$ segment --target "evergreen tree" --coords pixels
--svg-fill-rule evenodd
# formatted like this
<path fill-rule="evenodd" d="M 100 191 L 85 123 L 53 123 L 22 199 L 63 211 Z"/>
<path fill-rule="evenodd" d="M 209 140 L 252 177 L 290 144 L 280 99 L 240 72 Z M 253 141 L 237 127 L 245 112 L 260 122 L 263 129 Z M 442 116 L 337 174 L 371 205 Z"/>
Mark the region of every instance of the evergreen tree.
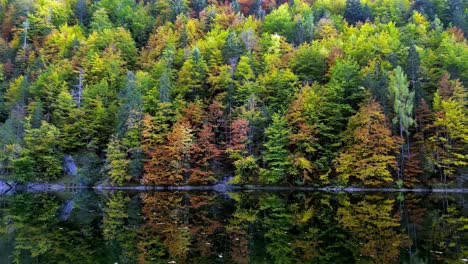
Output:
<path fill-rule="evenodd" d="M 117 119 L 118 117 L 118 122 L 117 131 L 120 138 L 122 138 L 127 132 L 128 134 L 130 128 L 141 121 L 142 117 L 143 103 L 141 92 L 138 87 L 136 82 L 137 82 L 136 76 L 133 72 L 129 72 L 126 77 L 124 87 L 121 92 L 119 96 L 119 105 L 120 103 Z"/>
<path fill-rule="evenodd" d="M 232 31 L 230 31 L 226 39 L 225 45 L 223 47 L 223 55 L 225 58 L 225 60 L 231 64 L 232 68 L 234 68 L 242 52 L 243 47 L 242 47 L 241 43 L 238 38 L 236 32 Z"/>
<path fill-rule="evenodd" d="M 414 91 L 415 95 L 415 102 L 418 106 L 420 102 L 423 97 L 422 91 L 420 87 L 420 59 L 419 54 L 414 44 L 412 44 L 409 51 L 407 59 L 406 70 L 406 72 L 409 78 L 410 82 L 410 90 Z"/>
<path fill-rule="evenodd" d="M 238 0 L 233 0 L 231 3 L 231 8 L 234 13 L 236 13 L 236 14 L 241 12 L 241 7 Z"/>
<path fill-rule="evenodd" d="M 121 142 L 116 136 L 112 136 L 110 140 L 107 149 L 106 167 L 108 171 L 109 177 L 111 183 L 120 185 L 132 179 L 128 172 L 129 162 L 126 158 L 127 154 L 123 151 L 123 147 Z"/>
<path fill-rule="evenodd" d="M 346 5 L 345 10 L 343 16 L 346 21 L 351 25 L 355 25 L 358 21 L 365 22 L 365 18 L 363 18 L 363 9 L 360 0 L 346 0 Z"/>
<path fill-rule="evenodd" d="M 302 44 L 304 41 L 304 28 L 303 23 L 301 18 L 300 17 L 296 20 L 295 33 L 295 39 L 294 43 L 298 46 Z"/>
<path fill-rule="evenodd" d="M 462 0 L 448 0 L 447 4 L 448 6 L 447 11 L 447 15 L 450 19 L 453 25 L 459 28 L 464 32 L 465 36 L 468 35 L 468 14 L 466 11 L 467 5 L 465 1 L 465 5 Z"/>
<path fill-rule="evenodd" d="M 198 16 L 201 11 L 205 8 L 207 4 L 206 0 L 196 0 L 194 1 L 193 2 L 193 8 L 197 15 Z"/>
<path fill-rule="evenodd" d="M 279 114 L 275 113 L 272 117 L 272 124 L 264 131 L 267 138 L 265 145 L 266 150 L 263 156 L 263 159 L 266 165 L 266 168 L 260 171 L 263 182 L 270 184 L 275 184 L 284 182 L 286 179 L 288 171 L 291 166 L 291 162 L 289 159 L 288 140 L 290 133 L 289 129 L 287 127 L 287 122 L 285 118 Z"/>

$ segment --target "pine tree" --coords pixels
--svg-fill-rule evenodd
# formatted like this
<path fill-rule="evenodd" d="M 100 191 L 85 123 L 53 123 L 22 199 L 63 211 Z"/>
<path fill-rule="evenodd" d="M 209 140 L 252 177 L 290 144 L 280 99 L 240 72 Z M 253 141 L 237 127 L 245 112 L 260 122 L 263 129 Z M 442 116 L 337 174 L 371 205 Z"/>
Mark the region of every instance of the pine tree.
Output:
<path fill-rule="evenodd" d="M 406 68 L 406 72 L 409 78 L 410 82 L 410 90 L 415 92 L 415 102 L 418 106 L 420 102 L 423 97 L 422 91 L 420 87 L 420 59 L 418 51 L 417 52 L 416 47 L 413 43 L 410 47 L 409 53 L 408 54 Z"/>
<path fill-rule="evenodd" d="M 242 53 L 243 48 L 241 43 L 239 40 L 235 31 L 230 31 L 226 39 L 226 41 L 222 51 L 226 61 L 230 63 L 232 68 L 234 68 L 239 58 Z"/>
<path fill-rule="evenodd" d="M 465 7 L 462 0 L 449 0 L 448 2 L 447 15 L 450 19 L 454 26 L 460 28 L 464 33 L 466 37 L 468 34 L 468 15 L 466 11 L 466 1 L 465 3 Z"/>
<path fill-rule="evenodd" d="M 263 158 L 267 168 L 261 170 L 262 181 L 269 184 L 277 184 L 285 181 L 287 176 L 288 171 L 291 167 L 291 163 L 289 159 L 288 140 L 290 135 L 290 131 L 287 127 L 287 122 L 284 117 L 276 113 L 272 117 L 272 124 L 264 131 L 267 138 L 265 145 L 266 149 Z"/>
<path fill-rule="evenodd" d="M 127 154 L 123 149 L 122 143 L 115 135 L 109 141 L 107 148 L 107 152 L 106 161 L 107 165 L 106 166 L 111 183 L 121 185 L 131 179 L 131 177 L 128 172 L 129 162 L 126 158 L 127 158 Z"/>
<path fill-rule="evenodd" d="M 346 5 L 345 10 L 343 16 L 346 21 L 351 25 L 355 25 L 358 21 L 365 22 L 365 19 L 363 19 L 363 9 L 360 0 L 346 0 Z"/>

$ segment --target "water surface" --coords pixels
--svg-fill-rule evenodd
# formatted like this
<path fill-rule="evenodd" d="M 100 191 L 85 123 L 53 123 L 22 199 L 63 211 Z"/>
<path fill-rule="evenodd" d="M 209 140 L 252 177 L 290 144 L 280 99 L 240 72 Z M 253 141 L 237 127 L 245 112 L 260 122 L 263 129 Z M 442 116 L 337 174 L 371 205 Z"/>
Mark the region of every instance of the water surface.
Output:
<path fill-rule="evenodd" d="M 289 192 L 242 192 L 223 194 L 212 192 L 97 192 L 81 190 L 77 192 L 43 193 L 21 193 L 0 196 L 0 263 L 464 263 L 468 256 L 468 213 L 465 201 L 467 194 L 359 193 Z"/>

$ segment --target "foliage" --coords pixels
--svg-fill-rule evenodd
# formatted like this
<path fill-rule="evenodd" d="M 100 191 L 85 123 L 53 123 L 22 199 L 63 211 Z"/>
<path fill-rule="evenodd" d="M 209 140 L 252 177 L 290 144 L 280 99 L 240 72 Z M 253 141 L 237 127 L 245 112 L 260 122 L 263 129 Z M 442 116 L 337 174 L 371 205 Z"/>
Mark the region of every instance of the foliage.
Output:
<path fill-rule="evenodd" d="M 399 147 L 399 141 L 392 137 L 391 131 L 379 104 L 375 100 L 370 100 L 367 105 L 363 105 L 358 113 L 349 120 L 348 126 L 345 138 L 345 146 L 344 150 L 336 160 L 336 167 L 340 183 L 346 185 L 351 181 L 357 181 L 362 184 L 368 186 L 378 186 L 392 181 L 392 170 L 396 169 L 395 153 Z"/>
<path fill-rule="evenodd" d="M 380 104 L 386 119 L 394 121 L 390 136 L 399 136 L 400 153 L 387 152 L 385 156 L 397 158 L 397 168 L 384 170 L 385 179 L 401 179 L 405 186 L 444 183 L 463 179 L 459 174 L 466 166 L 465 112 L 467 99 L 461 99 L 468 81 L 467 6 L 462 0 L 316 0 L 275 1 L 271 0 L 196 1 L 176 0 L 146 1 L 89 0 L 33 1 L 0 1 L 0 170 L 10 179 L 51 181 L 61 176 L 62 157 L 75 157 L 79 165 L 73 182 L 91 184 L 111 178 L 115 184 L 211 184 L 227 175 L 234 175 L 233 181 L 240 184 L 257 183 L 303 185 L 344 184 L 349 175 L 340 175 L 337 160 L 359 142 L 346 139 L 353 133 L 347 122 L 372 98 Z M 365 185 L 385 184 L 372 178 L 359 182 Z M 282 113 L 281 122 L 274 113 Z M 348 184 L 356 183 L 353 175 Z M 44 139 L 31 139 L 40 134 Z M 177 239 L 187 239 L 183 233 Z M 42 163 L 51 165 L 48 170 Z"/>
<path fill-rule="evenodd" d="M 57 143 L 59 134 L 59 130 L 53 125 L 43 121 L 39 128 L 26 128 L 24 139 L 24 147 L 20 150 L 18 158 L 14 159 L 12 164 L 13 172 L 18 181 L 22 182 L 35 181 L 52 181 L 58 179 L 63 173 L 61 165 L 62 161 L 62 155 L 58 148 Z"/>
<path fill-rule="evenodd" d="M 285 118 L 277 113 L 272 116 L 272 124 L 264 131 L 267 138 L 265 145 L 264 161 L 266 164 L 266 169 L 261 170 L 261 175 L 264 182 L 271 184 L 281 183 L 285 180 L 288 171 L 291 165 L 288 159 L 289 153 L 287 146 L 290 133 L 287 127 L 287 122 Z"/>

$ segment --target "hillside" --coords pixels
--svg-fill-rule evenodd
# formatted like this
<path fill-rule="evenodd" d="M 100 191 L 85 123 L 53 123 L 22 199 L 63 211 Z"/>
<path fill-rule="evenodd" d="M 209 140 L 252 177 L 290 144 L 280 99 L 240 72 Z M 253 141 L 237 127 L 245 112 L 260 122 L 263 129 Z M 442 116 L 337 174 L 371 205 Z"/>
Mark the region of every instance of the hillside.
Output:
<path fill-rule="evenodd" d="M 160 0 L 101 0 L 0 0 L 0 173 L 3 179 L 19 182 L 52 182 L 67 179 L 79 184 L 205 185 L 213 183 L 227 175 L 233 175 L 232 183 L 311 186 L 335 185 L 346 186 L 420 186 L 462 182 L 468 163 L 468 49 L 466 37 L 468 33 L 468 2 L 460 0 L 340 0 L 294 0 L 288 1 L 258 0 L 209 1 Z"/>

